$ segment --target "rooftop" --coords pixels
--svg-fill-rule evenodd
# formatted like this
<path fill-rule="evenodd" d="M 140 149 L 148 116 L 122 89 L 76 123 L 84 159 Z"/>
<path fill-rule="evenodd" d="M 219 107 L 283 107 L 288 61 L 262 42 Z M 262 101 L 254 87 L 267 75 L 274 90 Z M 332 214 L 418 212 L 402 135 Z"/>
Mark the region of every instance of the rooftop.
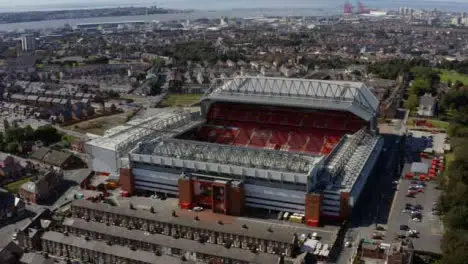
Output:
<path fill-rule="evenodd" d="M 219 101 L 246 102 L 245 103 L 282 105 L 323 109 L 348 111 L 368 121 L 376 115 L 379 103 L 377 99 L 365 84 L 358 82 L 336 81 L 284 78 L 239 76 L 232 79 L 226 79 L 218 86 L 212 87 L 202 99 L 202 101 L 208 100 Z"/>
<path fill-rule="evenodd" d="M 159 234 L 149 234 L 139 230 L 130 230 L 126 228 L 117 226 L 108 226 L 104 224 L 96 222 L 86 222 L 85 220 L 72 218 L 64 219 L 63 225 L 66 226 L 107 235 L 149 243 L 171 248 L 176 248 L 209 255 L 216 256 L 244 261 L 251 263 L 274 263 L 278 257 L 270 254 L 262 253 L 253 253 L 236 247 L 227 248 L 222 245 L 206 243 L 201 243 L 195 240 L 192 240 L 180 238 L 177 239 L 170 236 Z"/>
<path fill-rule="evenodd" d="M 161 256 L 157 256 L 156 254 L 149 252 L 138 250 L 133 251 L 129 247 L 125 247 L 118 245 L 107 245 L 106 243 L 92 240 L 87 240 L 83 238 L 70 235 L 64 235 L 64 234 L 52 231 L 48 231 L 43 234 L 42 239 L 55 242 L 73 246 L 79 248 L 86 249 L 128 259 L 139 261 L 146 263 L 154 263 L 177 264 L 181 262 L 180 259 L 165 255 Z"/>
<path fill-rule="evenodd" d="M 190 212 L 185 211 L 177 212 L 177 217 L 172 216 L 172 210 L 169 208 L 154 207 L 156 213 L 151 213 L 150 211 L 129 209 L 129 207 L 113 206 L 101 203 L 95 203 L 83 200 L 74 200 L 71 205 L 74 206 L 121 215 L 140 218 L 195 228 L 210 230 L 217 232 L 229 233 L 237 235 L 247 235 L 255 238 L 275 241 L 287 243 L 291 243 L 293 239 L 293 234 L 309 234 L 317 231 L 322 238 L 327 243 L 333 244 L 335 237 L 335 231 L 323 229 L 309 228 L 303 225 L 298 225 L 291 223 L 274 222 L 260 219 L 251 220 L 247 218 L 233 217 L 224 218 L 223 225 L 217 224 L 216 214 L 197 213 L 201 221 L 194 220 L 195 215 Z M 267 229 L 271 228 L 271 232 Z"/>
<path fill-rule="evenodd" d="M 126 149 L 126 145 L 142 139 L 146 136 L 155 134 L 155 132 L 161 132 L 169 127 L 173 128 L 173 126 L 180 125 L 191 121 L 190 115 L 187 111 L 175 110 L 170 111 L 166 111 L 158 113 L 154 116 L 140 121 L 141 122 L 131 122 L 130 125 L 119 126 L 119 129 L 116 129 L 102 137 L 94 139 L 86 143 L 87 145 L 94 146 L 116 151 L 120 149 Z"/>
<path fill-rule="evenodd" d="M 252 148 L 240 146 L 234 146 L 215 143 L 176 139 L 162 139 L 151 142 L 145 142 L 145 144 L 140 144 L 138 148 L 134 150 L 132 154 L 137 154 L 176 158 L 182 160 L 188 160 L 212 163 L 230 164 L 236 166 L 289 172 L 308 173 L 313 166 L 321 158 L 310 155 L 305 155 L 280 151 Z M 138 160 L 136 155 L 131 155 L 131 159 Z M 153 161 L 156 162 L 156 157 L 153 157 Z"/>

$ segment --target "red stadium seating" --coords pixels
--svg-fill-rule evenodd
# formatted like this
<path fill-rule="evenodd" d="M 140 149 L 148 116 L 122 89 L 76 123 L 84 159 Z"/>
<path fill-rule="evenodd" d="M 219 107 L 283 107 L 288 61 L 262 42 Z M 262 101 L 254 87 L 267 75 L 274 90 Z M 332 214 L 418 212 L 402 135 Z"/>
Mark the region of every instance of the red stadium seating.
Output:
<path fill-rule="evenodd" d="M 243 146 L 319 154 L 329 154 L 344 134 L 357 131 L 367 123 L 350 113 L 335 111 L 325 111 L 301 112 L 301 110 L 284 108 L 279 109 L 270 107 L 254 106 L 235 104 L 213 104 L 207 115 L 207 124 L 200 129 L 198 139 L 204 141 Z"/>
<path fill-rule="evenodd" d="M 249 146 L 260 147 L 265 147 L 267 144 L 272 134 L 272 131 L 270 130 L 259 129 L 255 129 L 251 135 L 251 140 L 250 138 Z"/>

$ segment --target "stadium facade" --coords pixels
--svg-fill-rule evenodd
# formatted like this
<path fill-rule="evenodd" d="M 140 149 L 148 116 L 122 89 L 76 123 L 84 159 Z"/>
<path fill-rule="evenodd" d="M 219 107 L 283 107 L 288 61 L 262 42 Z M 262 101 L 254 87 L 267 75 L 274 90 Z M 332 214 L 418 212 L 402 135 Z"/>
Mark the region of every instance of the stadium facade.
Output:
<path fill-rule="evenodd" d="M 136 190 L 146 190 L 179 196 L 179 204 L 183 209 L 198 206 L 211 209 L 215 212 L 233 215 L 242 215 L 246 207 L 304 214 L 307 225 L 318 226 L 321 218 L 344 219 L 348 217 L 374 167 L 383 145 L 383 141 L 375 127 L 379 101 L 363 83 L 352 82 L 260 77 L 238 77 L 221 81 L 210 89 L 201 100 L 201 113 L 172 113 L 170 122 L 158 117 L 137 128 L 145 132 L 142 137 L 132 133 L 133 137 L 142 139 L 126 145 L 123 151 L 120 144 L 113 149 L 123 154 L 121 159 L 117 153 L 109 160 L 117 159 L 110 169 L 114 171 L 120 168 L 120 181 L 124 189 L 132 193 Z M 103 158 L 91 152 L 100 148 L 93 140 L 87 147 L 95 160 Z M 160 126 L 155 128 L 154 121 Z"/>

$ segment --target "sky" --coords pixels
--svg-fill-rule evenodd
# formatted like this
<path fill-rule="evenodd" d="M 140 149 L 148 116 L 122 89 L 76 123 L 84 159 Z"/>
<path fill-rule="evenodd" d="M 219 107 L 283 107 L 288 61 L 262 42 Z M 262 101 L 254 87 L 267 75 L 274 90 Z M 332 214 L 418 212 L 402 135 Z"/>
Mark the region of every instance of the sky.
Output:
<path fill-rule="evenodd" d="M 78 8 L 113 7 L 120 6 L 144 6 L 155 5 L 168 8 L 191 9 L 201 9 L 205 10 L 212 9 L 253 8 L 283 8 L 287 7 L 292 8 L 302 8 L 311 7 L 309 8 L 337 7 L 342 6 L 345 0 L 152 0 L 138 0 L 134 1 L 130 0 L 33 0 L 0 0 L 0 12 L 4 10 L 9 11 L 57 9 Z M 381 8 L 394 8 L 407 5 L 412 7 L 416 4 L 423 7 L 433 8 L 435 6 L 439 6 L 443 9 L 444 5 L 450 6 L 454 6 L 458 3 L 468 6 L 468 0 L 450 0 L 446 1 L 436 0 L 360 0 L 370 7 Z M 354 4 L 358 0 L 350 0 Z"/>

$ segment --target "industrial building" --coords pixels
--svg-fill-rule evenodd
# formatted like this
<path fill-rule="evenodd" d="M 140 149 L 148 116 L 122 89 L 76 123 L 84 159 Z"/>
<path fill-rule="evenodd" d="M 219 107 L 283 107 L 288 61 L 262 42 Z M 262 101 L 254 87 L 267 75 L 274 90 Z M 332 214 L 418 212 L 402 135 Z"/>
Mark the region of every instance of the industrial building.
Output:
<path fill-rule="evenodd" d="M 201 98 L 201 113 L 165 114 L 166 118 L 157 118 L 135 127 L 142 134 L 132 133 L 132 139 L 107 148 L 114 154 L 108 161 L 113 173 L 120 168 L 120 181 L 124 189 L 131 193 L 141 189 L 178 196 L 180 208 L 190 208 L 200 206 L 218 213 L 233 215 L 242 215 L 247 207 L 304 214 L 307 225 L 318 226 L 321 218 L 344 219 L 349 215 L 372 171 L 384 143 L 376 128 L 376 118 L 380 103 L 365 84 L 353 82 L 243 76 L 219 81 Z M 104 157 L 104 153 L 97 155 L 91 151 L 102 147 L 95 141 L 89 143 L 90 153 L 99 163 Z M 99 139 L 108 143 L 113 140 Z"/>

